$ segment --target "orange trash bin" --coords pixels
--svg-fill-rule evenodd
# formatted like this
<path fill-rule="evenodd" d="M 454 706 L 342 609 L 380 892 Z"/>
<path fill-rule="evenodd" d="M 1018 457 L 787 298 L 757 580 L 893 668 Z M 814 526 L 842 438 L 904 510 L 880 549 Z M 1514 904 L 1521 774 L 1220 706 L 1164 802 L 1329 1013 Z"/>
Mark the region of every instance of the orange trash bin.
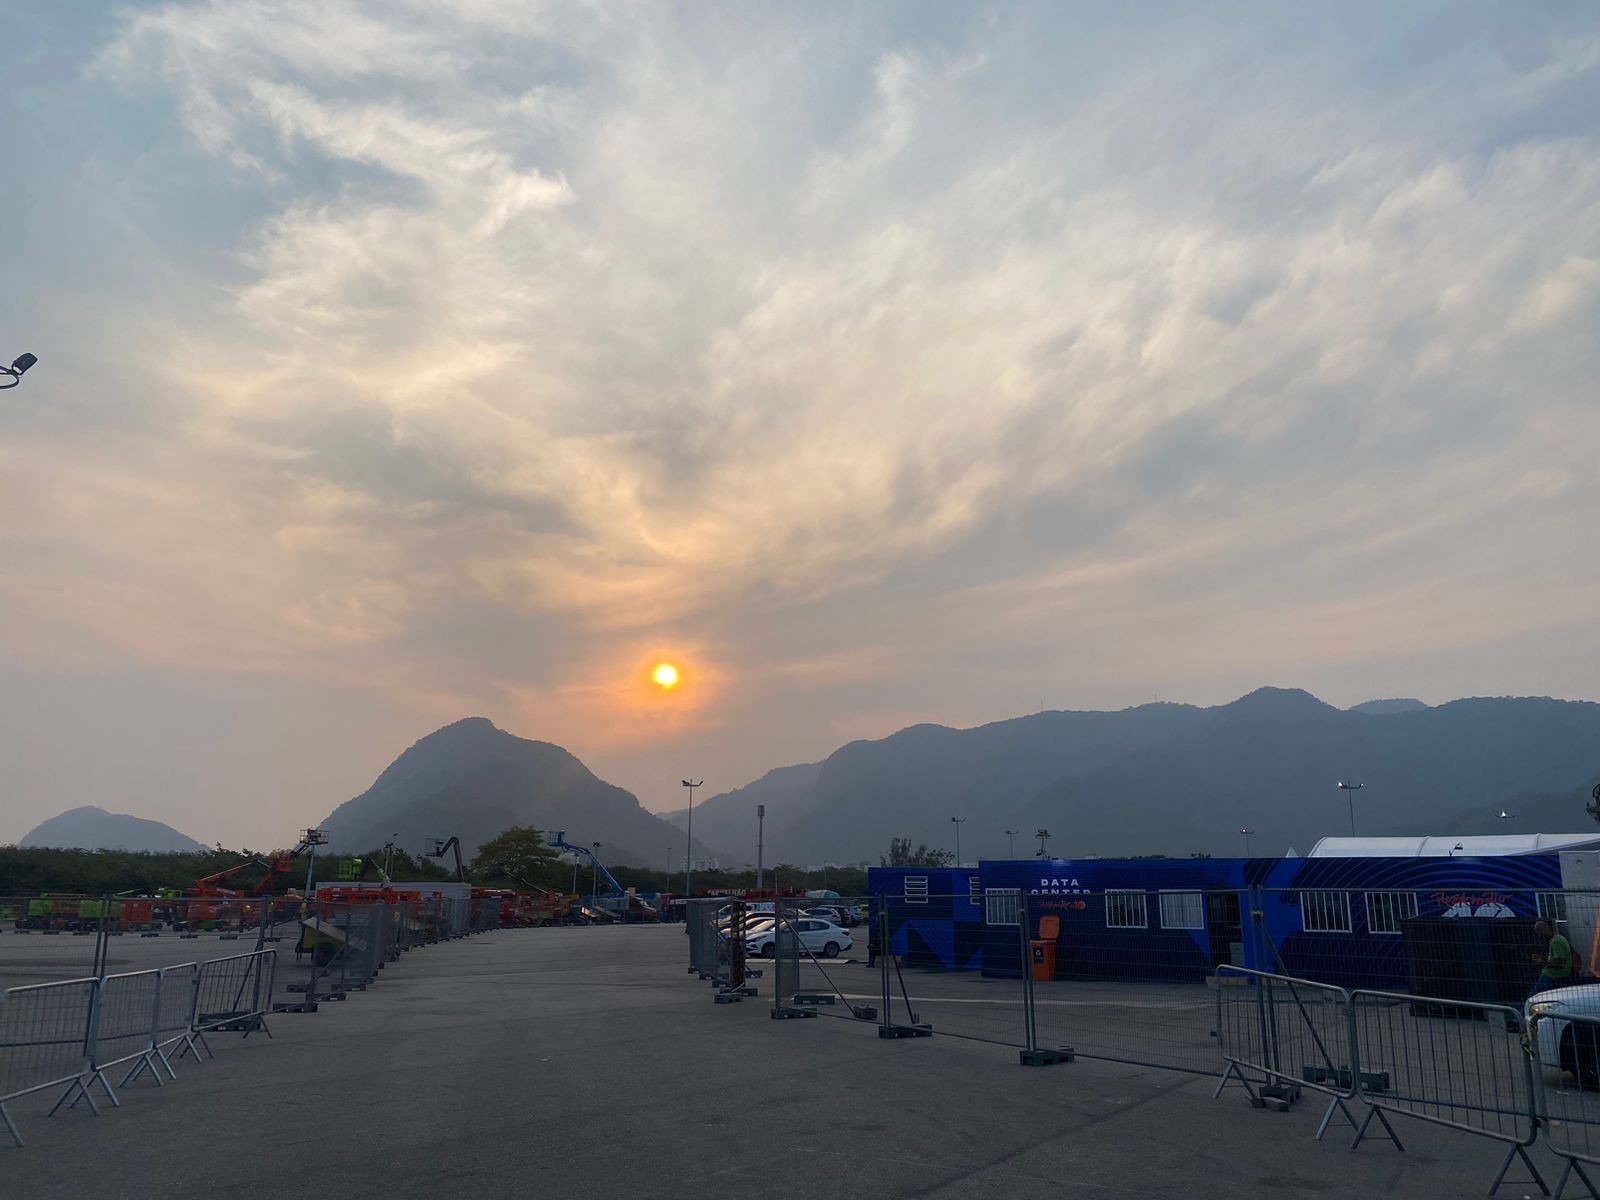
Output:
<path fill-rule="evenodd" d="M 1032 980 L 1047 982 L 1054 979 L 1060 920 L 1055 914 L 1042 917 L 1039 923 L 1039 938 L 1030 941 Z"/>

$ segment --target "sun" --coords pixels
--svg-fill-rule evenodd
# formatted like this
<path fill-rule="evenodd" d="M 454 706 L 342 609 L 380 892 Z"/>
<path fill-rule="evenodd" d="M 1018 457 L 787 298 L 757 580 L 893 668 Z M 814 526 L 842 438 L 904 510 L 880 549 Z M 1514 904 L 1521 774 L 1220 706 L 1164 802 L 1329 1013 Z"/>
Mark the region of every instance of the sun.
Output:
<path fill-rule="evenodd" d="M 670 663 L 660 663 L 652 670 L 651 679 L 664 690 L 669 690 L 677 685 L 680 677 L 678 669 Z"/>

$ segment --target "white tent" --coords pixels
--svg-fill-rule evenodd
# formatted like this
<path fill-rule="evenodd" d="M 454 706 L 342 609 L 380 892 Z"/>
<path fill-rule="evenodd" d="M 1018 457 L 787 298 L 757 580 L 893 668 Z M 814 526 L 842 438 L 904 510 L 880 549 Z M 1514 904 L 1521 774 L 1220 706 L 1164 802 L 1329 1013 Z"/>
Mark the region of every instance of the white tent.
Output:
<path fill-rule="evenodd" d="M 1552 853 L 1562 850 L 1600 849 L 1600 829 L 1593 833 L 1449 836 L 1375 837 L 1324 837 L 1317 842 L 1310 853 L 1310 858 L 1353 857 L 1415 857 L 1436 856 L 1489 857 Z"/>

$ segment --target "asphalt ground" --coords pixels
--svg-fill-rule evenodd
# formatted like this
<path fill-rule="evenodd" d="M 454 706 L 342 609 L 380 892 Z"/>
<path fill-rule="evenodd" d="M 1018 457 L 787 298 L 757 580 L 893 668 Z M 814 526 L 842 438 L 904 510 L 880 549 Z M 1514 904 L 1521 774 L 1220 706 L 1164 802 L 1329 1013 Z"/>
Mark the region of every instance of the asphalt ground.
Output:
<path fill-rule="evenodd" d="M 273 1017 L 271 1038 L 213 1034 L 214 1061 L 178 1063 L 179 1079 L 159 1090 L 144 1081 L 122 1090 L 123 1106 L 97 1118 L 76 1111 L 45 1120 L 42 1096 L 11 1105 L 29 1145 L 0 1148 L 0 1198 L 177 1198 L 290 1189 L 340 1197 L 546 1196 L 697 1197 L 724 1194 L 843 1200 L 853 1197 L 1454 1197 L 1483 1194 L 1504 1150 L 1497 1142 L 1399 1119 L 1406 1154 L 1380 1141 L 1350 1152 L 1348 1131 L 1312 1140 L 1322 1105 L 1314 1094 L 1284 1114 L 1250 1108 L 1236 1087 L 1214 1101 L 1207 1076 L 1082 1059 L 1050 1068 L 1019 1067 L 1014 1049 L 951 1037 L 883 1041 L 867 1021 L 770 1019 L 770 973 L 755 981 L 760 997 L 717 1006 L 709 986 L 688 975 L 682 926 L 507 930 L 416 950 L 391 965 L 374 988 L 317 1012 Z M 1532 1185 L 1510 1184 L 1500 1196 L 1537 1195 Z M 1145 1009 L 1128 1019 L 1159 1024 L 1160 1012 Z M 1554 1159 L 1536 1146 L 1540 1167 L 1553 1177 Z M 877 974 L 840 962 L 859 981 Z"/>

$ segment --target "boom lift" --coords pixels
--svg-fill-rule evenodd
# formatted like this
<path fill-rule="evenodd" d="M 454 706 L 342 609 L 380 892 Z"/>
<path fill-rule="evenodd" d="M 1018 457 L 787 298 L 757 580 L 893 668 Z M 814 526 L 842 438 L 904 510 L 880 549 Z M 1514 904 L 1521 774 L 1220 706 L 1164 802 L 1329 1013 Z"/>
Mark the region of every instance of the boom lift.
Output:
<path fill-rule="evenodd" d="M 624 919 L 633 918 L 651 920 L 658 916 L 651 907 L 627 891 L 615 878 L 590 848 L 567 842 L 562 831 L 555 831 L 547 843 L 552 849 L 569 852 L 586 857 L 615 894 L 623 898 L 624 910 L 617 915 Z"/>
<path fill-rule="evenodd" d="M 430 848 L 423 853 L 428 857 L 443 858 L 447 852 L 453 849 L 459 882 L 466 882 L 459 840 L 455 835 L 444 841 L 435 838 L 429 840 Z"/>

